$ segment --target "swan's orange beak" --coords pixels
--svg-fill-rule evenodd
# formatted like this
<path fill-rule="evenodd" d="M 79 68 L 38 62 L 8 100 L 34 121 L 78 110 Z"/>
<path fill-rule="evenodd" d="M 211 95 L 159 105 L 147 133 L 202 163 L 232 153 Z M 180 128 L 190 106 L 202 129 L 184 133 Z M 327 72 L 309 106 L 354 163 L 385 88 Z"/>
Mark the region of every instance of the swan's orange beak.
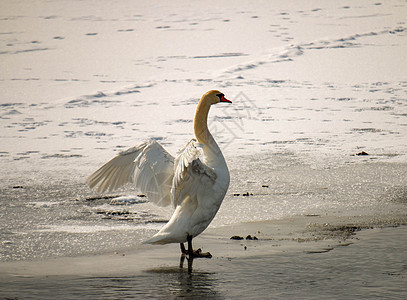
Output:
<path fill-rule="evenodd" d="M 220 100 L 220 102 L 232 103 L 233 102 L 227 99 L 223 96 L 222 96 Z"/>

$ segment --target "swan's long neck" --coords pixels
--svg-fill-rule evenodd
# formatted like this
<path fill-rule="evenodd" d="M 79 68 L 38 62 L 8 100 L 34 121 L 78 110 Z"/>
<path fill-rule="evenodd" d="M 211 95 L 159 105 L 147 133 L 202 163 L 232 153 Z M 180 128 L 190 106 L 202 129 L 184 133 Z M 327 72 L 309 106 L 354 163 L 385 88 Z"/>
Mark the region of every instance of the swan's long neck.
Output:
<path fill-rule="evenodd" d="M 209 131 L 207 124 L 208 115 L 210 107 L 210 103 L 209 105 L 205 100 L 204 102 L 204 97 L 202 97 L 199 102 L 196 111 L 194 119 L 194 132 L 198 142 L 207 145 L 211 144 L 214 140 L 210 132 Z"/>
<path fill-rule="evenodd" d="M 205 99 L 205 94 L 200 100 L 197 107 L 194 119 L 194 129 L 195 135 L 199 143 L 204 144 L 203 151 L 203 162 L 208 166 L 214 169 L 218 177 L 219 178 L 223 178 L 224 182 L 225 183 L 229 184 L 229 172 L 225 160 L 219 147 L 215 141 L 213 137 L 209 131 L 207 122 L 210 105 Z"/>

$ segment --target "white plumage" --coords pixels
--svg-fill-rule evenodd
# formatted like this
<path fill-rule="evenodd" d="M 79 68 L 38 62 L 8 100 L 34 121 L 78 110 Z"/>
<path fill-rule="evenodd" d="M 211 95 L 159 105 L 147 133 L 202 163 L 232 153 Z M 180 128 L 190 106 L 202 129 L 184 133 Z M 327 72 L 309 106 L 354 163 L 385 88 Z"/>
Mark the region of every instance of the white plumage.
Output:
<path fill-rule="evenodd" d="M 229 102 L 221 92 L 212 90 L 203 95 L 198 105 L 194 120 L 194 127 L 196 139 L 190 140 L 175 160 L 159 143 L 153 140 L 149 140 L 138 146 L 133 147 L 121 153 L 104 165 L 86 180 L 91 188 L 97 186 L 97 192 L 111 191 L 131 182 L 142 192 L 146 194 L 149 200 L 160 206 L 167 206 L 172 204 L 175 210 L 170 220 L 161 230 L 145 243 L 158 244 L 190 242 L 188 246 L 192 247 L 191 240 L 205 230 L 216 214 L 222 202 L 228 188 L 230 179 L 227 165 L 219 147 L 210 133 L 207 126 L 207 118 L 210 106 L 220 102 Z"/>
<path fill-rule="evenodd" d="M 145 194 L 146 194 L 149 200 L 160 206 L 168 206 L 171 202 L 171 198 L 170 194 L 174 172 L 174 159 L 160 144 L 153 140 L 149 140 L 139 145 L 122 152 L 91 175 L 87 180 L 88 184 L 92 188 L 98 185 L 97 191 L 100 192 L 112 191 L 128 183 L 132 183 Z"/>

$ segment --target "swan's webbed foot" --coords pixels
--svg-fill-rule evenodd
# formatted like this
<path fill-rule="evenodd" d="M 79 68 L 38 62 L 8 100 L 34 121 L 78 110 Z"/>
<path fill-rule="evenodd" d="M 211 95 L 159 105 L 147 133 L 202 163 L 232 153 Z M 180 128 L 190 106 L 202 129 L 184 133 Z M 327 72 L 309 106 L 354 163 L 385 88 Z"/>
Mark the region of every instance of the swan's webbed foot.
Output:
<path fill-rule="evenodd" d="M 180 243 L 181 253 L 184 255 L 188 255 L 188 258 L 212 258 L 212 255 L 208 252 L 202 252 L 202 250 L 200 248 L 196 250 L 193 250 L 192 245 L 192 236 L 187 235 L 189 236 L 187 237 L 188 245 L 188 249 L 186 249 L 183 243 Z"/>
<path fill-rule="evenodd" d="M 203 251 L 199 248 L 200 249 L 194 250 L 193 249 L 192 253 L 188 253 L 189 255 L 189 257 L 198 258 L 212 258 L 212 257 L 211 253 L 207 252 L 201 252 Z"/>

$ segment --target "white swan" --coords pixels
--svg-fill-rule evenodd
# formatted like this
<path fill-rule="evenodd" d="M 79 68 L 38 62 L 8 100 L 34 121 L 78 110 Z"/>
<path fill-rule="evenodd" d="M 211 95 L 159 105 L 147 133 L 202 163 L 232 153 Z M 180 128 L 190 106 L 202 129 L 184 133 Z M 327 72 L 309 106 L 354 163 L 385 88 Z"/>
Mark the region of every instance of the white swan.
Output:
<path fill-rule="evenodd" d="M 202 253 L 199 249 L 194 251 L 192 247 L 192 239 L 204 231 L 215 216 L 228 189 L 230 178 L 228 168 L 220 149 L 208 129 L 207 121 L 210 105 L 222 102 L 232 103 L 225 98 L 223 93 L 216 90 L 211 90 L 202 96 L 197 107 L 194 120 L 194 131 L 196 139 L 190 140 L 175 160 L 160 144 L 153 140 L 149 140 L 138 146 L 133 147 L 119 154 L 86 179 L 91 188 L 97 186 L 97 192 L 111 191 L 118 188 L 127 183 L 133 183 L 142 192 L 146 194 L 149 200 L 161 206 L 166 206 L 172 204 L 175 210 L 169 222 L 156 234 L 144 243 L 157 244 L 180 243 L 182 253 L 187 254 L 191 257 L 211 257 L 210 253 Z M 184 246 L 184 242 L 188 242 L 188 251 Z"/>

